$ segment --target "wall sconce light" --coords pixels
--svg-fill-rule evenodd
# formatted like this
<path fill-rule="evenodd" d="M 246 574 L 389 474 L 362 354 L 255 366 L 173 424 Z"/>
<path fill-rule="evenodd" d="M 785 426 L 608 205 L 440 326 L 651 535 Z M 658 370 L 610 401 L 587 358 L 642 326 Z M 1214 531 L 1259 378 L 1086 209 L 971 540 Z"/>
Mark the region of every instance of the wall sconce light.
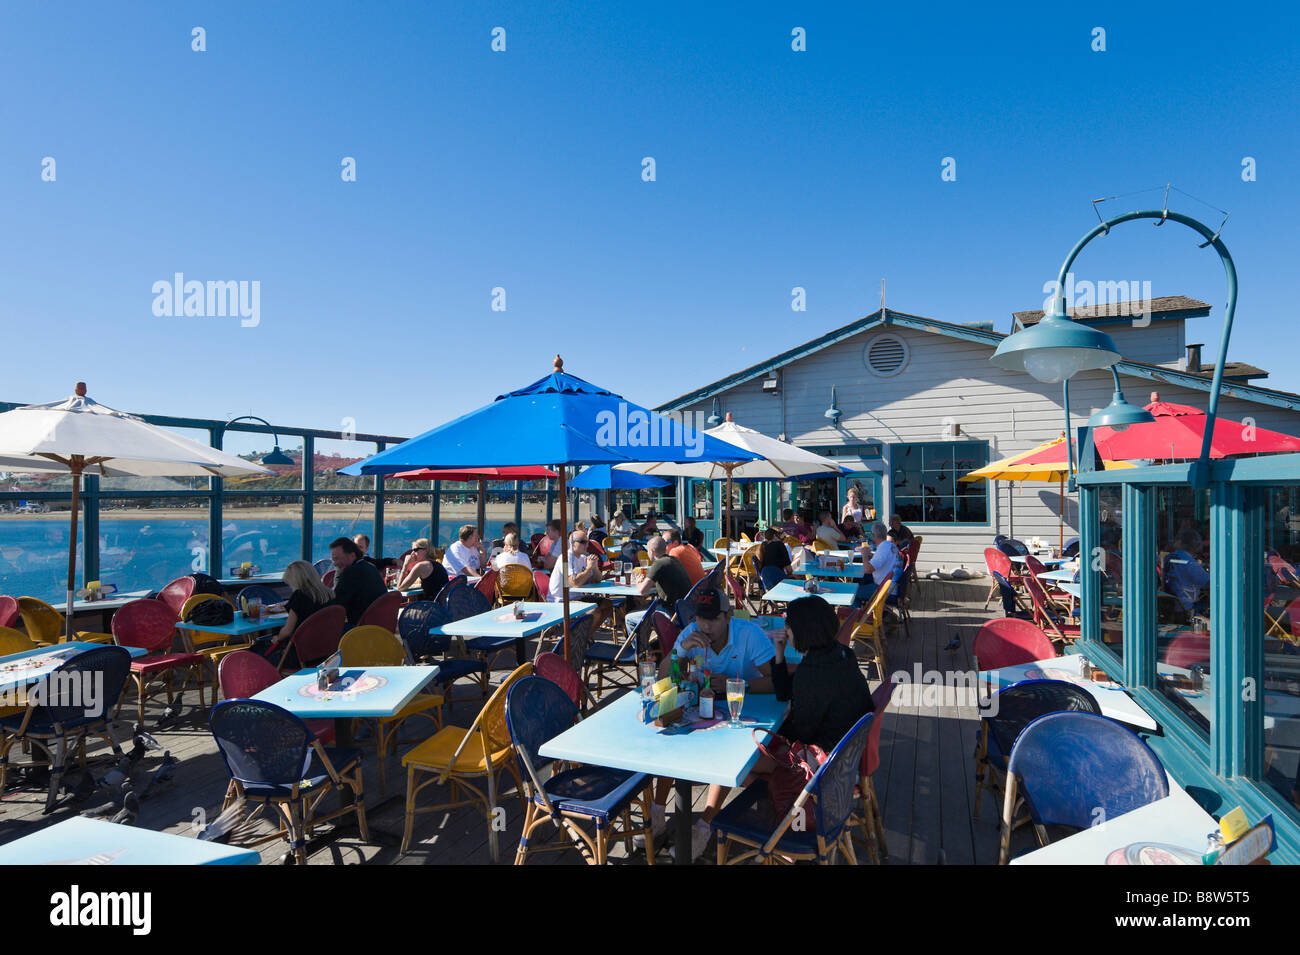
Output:
<path fill-rule="evenodd" d="M 843 413 L 838 409 L 836 401 L 836 387 L 832 385 L 831 403 L 827 410 L 824 412 L 824 416 L 831 421 L 832 427 L 837 427 L 840 419 Z"/>
<path fill-rule="evenodd" d="M 951 439 L 960 436 L 961 432 L 961 427 L 959 423 L 950 419 L 945 419 L 941 437 L 944 439 Z"/>
<path fill-rule="evenodd" d="M 711 415 L 706 419 L 707 423 L 712 427 L 719 425 L 723 420 L 721 416 L 719 399 L 715 397 L 713 400 L 713 407 Z"/>
<path fill-rule="evenodd" d="M 770 394 L 780 394 L 780 374 L 778 370 L 772 370 L 762 382 L 762 392 Z"/>

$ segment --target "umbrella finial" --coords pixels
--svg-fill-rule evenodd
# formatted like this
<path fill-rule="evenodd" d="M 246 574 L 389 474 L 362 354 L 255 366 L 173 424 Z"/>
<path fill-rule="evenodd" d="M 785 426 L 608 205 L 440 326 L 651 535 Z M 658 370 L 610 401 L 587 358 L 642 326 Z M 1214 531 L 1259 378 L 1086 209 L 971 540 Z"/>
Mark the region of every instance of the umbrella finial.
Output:
<path fill-rule="evenodd" d="M 556 354 L 553 364 L 555 373 L 563 373 L 563 361 L 560 355 Z"/>
<path fill-rule="evenodd" d="M 1150 394 L 1150 402 L 1154 404 L 1159 401 L 1159 396 L 1157 391 L 1152 391 Z"/>
<path fill-rule="evenodd" d="M 85 382 L 77 382 L 74 389 L 75 395 L 79 397 L 85 397 L 87 392 L 87 387 Z"/>
<path fill-rule="evenodd" d="M 731 412 L 727 412 L 726 415 L 725 420 L 730 423 L 734 422 L 733 414 Z"/>

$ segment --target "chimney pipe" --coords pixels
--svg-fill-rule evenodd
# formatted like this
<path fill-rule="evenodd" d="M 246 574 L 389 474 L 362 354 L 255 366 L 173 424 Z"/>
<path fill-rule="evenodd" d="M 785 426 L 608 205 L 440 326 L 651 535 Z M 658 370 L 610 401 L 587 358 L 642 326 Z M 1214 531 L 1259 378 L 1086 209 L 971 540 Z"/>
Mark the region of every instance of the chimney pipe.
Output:
<path fill-rule="evenodd" d="M 1201 343 L 1186 344 L 1186 356 L 1185 369 L 1190 372 L 1197 372 L 1201 371 L 1201 348 L 1203 347 Z"/>

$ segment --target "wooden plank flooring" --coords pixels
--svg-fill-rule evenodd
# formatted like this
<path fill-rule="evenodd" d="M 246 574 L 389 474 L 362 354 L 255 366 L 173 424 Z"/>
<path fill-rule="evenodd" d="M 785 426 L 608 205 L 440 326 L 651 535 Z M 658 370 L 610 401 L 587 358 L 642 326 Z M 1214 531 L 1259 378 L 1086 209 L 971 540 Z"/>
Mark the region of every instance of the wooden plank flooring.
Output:
<path fill-rule="evenodd" d="M 995 864 L 997 859 L 997 818 L 1002 808 L 985 794 L 979 818 L 974 820 L 973 758 L 978 722 L 973 702 L 951 692 L 907 693 L 897 689 L 882 726 L 880 764 L 874 783 L 883 807 L 890 864 Z M 987 583 L 921 580 L 914 592 L 910 638 L 899 625 L 888 640 L 889 671 L 903 671 L 911 681 L 929 671 L 943 675 L 971 671 L 971 646 L 978 626 L 1000 609 L 982 610 Z M 139 826 L 193 836 L 196 822 L 216 817 L 229 779 L 192 690 L 185 699 L 191 705 L 179 726 L 155 734 L 160 744 L 181 760 L 172 782 L 142 803 Z M 470 807 L 417 816 L 415 846 L 402 858 L 394 845 L 362 844 L 355 828 L 339 831 L 336 838 L 312 845 L 310 864 L 489 864 L 488 831 L 484 815 Z M 405 776 L 397 756 L 387 757 L 388 795 L 380 796 L 373 752 L 368 752 L 364 773 L 369 824 L 400 839 L 404 821 Z M 0 844 L 76 812 L 70 806 L 43 817 L 43 791 L 22 787 L 9 789 L 0 800 Z M 505 829 L 500 835 L 502 863 L 512 862 L 523 822 L 520 800 L 507 779 L 504 786 Z M 448 723 L 466 725 L 479 705 L 478 691 L 463 682 L 457 688 L 457 704 L 447 717 Z M 531 855 L 528 864 L 579 864 L 583 861 L 575 849 Z M 613 864 L 645 864 L 644 852 L 627 855 L 621 843 L 610 847 Z M 280 861 L 285 845 L 276 839 L 260 847 L 264 864 Z M 425 721 L 415 720 L 407 731 L 413 741 L 427 733 Z M 446 791 L 434 786 L 421 794 L 421 804 L 431 804 Z M 149 727 L 154 726 L 163 706 L 150 704 L 145 711 Z M 115 729 L 118 740 L 129 738 L 130 722 L 122 719 Z M 1028 849 L 1030 838 L 1022 829 L 1012 847 Z M 271 833 L 270 824 L 258 820 L 247 831 Z M 880 679 L 872 663 L 863 662 L 874 687 Z M 706 788 L 695 787 L 695 806 L 702 809 Z M 961 638 L 957 650 L 944 649 L 955 634 Z M 153 755 L 142 764 L 145 771 L 157 764 Z M 655 862 L 671 861 L 663 850 Z M 509 670 L 494 671 L 494 683 Z M 85 807 L 103 804 L 97 795 Z M 332 832 L 328 823 L 318 834 Z M 715 857 L 711 847 L 703 859 Z M 10 758 L 20 760 L 16 747 Z M 502 667 L 512 656 L 501 656 Z"/>

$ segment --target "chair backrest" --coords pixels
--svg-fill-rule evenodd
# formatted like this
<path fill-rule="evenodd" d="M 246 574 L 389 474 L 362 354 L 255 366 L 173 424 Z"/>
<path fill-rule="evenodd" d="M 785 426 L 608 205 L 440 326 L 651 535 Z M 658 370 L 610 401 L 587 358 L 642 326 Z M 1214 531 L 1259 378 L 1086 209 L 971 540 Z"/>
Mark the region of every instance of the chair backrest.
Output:
<path fill-rule="evenodd" d="M 58 642 L 63 635 L 65 622 L 63 615 L 42 600 L 30 597 L 21 597 L 17 599 L 18 610 L 28 635 L 34 641 L 45 644 Z"/>
<path fill-rule="evenodd" d="M 752 578 L 757 578 L 759 574 L 758 558 L 761 548 L 761 543 L 755 543 L 747 549 L 741 557 L 740 566 L 741 571 Z"/>
<path fill-rule="evenodd" d="M 726 580 L 731 597 L 733 606 L 733 611 L 744 607 L 745 595 L 744 588 L 740 581 L 733 575 L 729 573 L 726 576 Z M 691 601 L 692 609 L 696 601 Z M 692 618 L 694 617 L 693 608 L 692 610 Z"/>
<path fill-rule="evenodd" d="M 120 646 L 142 648 L 149 652 L 160 652 L 171 648 L 176 631 L 177 611 L 162 600 L 143 598 L 128 603 L 119 609 L 112 618 L 111 627 L 115 642 Z"/>
<path fill-rule="evenodd" d="M 639 657 L 644 654 L 653 624 L 653 615 L 659 611 L 660 603 L 656 596 L 645 609 L 632 633 L 633 644 Z"/>
<path fill-rule="evenodd" d="M 1169 795 L 1168 778 L 1160 761 L 1148 745 L 1135 734 L 1110 718 L 1084 712 L 1055 712 L 1036 719 L 1021 732 L 1010 755 L 1008 771 L 1020 777 L 1020 790 L 1037 825 L 1062 825 L 1085 828 L 1097 823 L 1099 809 L 1106 821 Z"/>
<path fill-rule="evenodd" d="M 569 651 L 565 653 L 565 642 L 563 637 L 557 642 L 554 652 L 562 658 L 567 658 L 569 664 L 576 669 L 580 670 L 592 643 L 592 626 L 595 618 L 589 613 L 579 618 L 570 620 L 569 627 Z"/>
<path fill-rule="evenodd" d="M 1189 669 L 1195 664 L 1208 662 L 1211 656 L 1210 635 L 1203 632 L 1185 631 L 1175 635 L 1166 649 L 1163 662 L 1170 666 Z"/>
<path fill-rule="evenodd" d="M 814 816 L 818 834 L 828 842 L 833 842 L 841 833 L 856 805 L 855 790 L 860 781 L 860 769 L 869 734 L 871 723 L 877 714 L 873 712 L 865 715 L 849 730 L 818 769 L 806 787 L 816 798 Z"/>
<path fill-rule="evenodd" d="M 407 661 L 406 648 L 393 631 L 377 625 L 358 625 L 342 635 L 339 645 L 343 665 L 349 667 L 382 666 L 403 666 Z"/>
<path fill-rule="evenodd" d="M 527 599 L 533 596 L 535 588 L 533 575 L 530 569 L 516 563 L 511 563 L 503 566 L 495 580 L 495 589 L 497 597 L 503 600 L 516 600 Z"/>
<path fill-rule="evenodd" d="M 1025 556 L 1029 553 L 1028 548 L 1023 542 L 1017 539 L 1007 537 L 999 541 L 995 538 L 995 545 L 1006 554 L 1009 556 Z"/>
<path fill-rule="evenodd" d="M 573 668 L 558 653 L 547 651 L 537 655 L 533 662 L 536 676 L 550 681 L 560 687 L 576 706 L 580 705 L 584 689 L 581 679 Z"/>
<path fill-rule="evenodd" d="M 525 773 L 534 791 L 541 791 L 541 781 L 535 771 L 545 762 L 538 752 L 543 745 L 575 724 L 578 714 L 578 706 L 559 685 L 538 675 L 519 678 L 509 689 L 505 708 L 508 733 Z"/>
<path fill-rule="evenodd" d="M 885 679 L 872 694 L 874 717 L 869 731 L 867 745 L 863 755 L 863 775 L 868 777 L 874 774 L 879 765 L 879 744 L 884 713 L 892 700 L 895 683 Z"/>
<path fill-rule="evenodd" d="M 656 611 L 652 616 L 652 625 L 659 639 L 660 652 L 666 656 L 670 653 L 679 635 L 681 630 L 668 614 L 661 609 Z"/>
<path fill-rule="evenodd" d="M 829 544 L 820 538 L 814 538 L 811 545 L 815 553 L 820 553 L 832 549 Z"/>
<path fill-rule="evenodd" d="M 39 645 L 22 632 L 7 626 L 0 626 L 0 656 L 5 656 L 38 648 Z"/>
<path fill-rule="evenodd" d="M 291 642 L 301 666 L 311 666 L 328 657 L 337 650 L 346 622 L 346 611 L 342 606 L 334 605 L 320 609 L 298 625 L 291 636 Z M 287 665 L 289 654 L 286 652 L 281 664 L 282 671 Z"/>
<path fill-rule="evenodd" d="M 1078 556 L 1082 539 L 1076 536 L 1066 541 L 1062 552 L 1063 557 L 1069 558 Z"/>
<path fill-rule="evenodd" d="M 333 563 L 331 558 L 325 558 L 315 562 L 313 566 L 317 573 L 317 574 L 323 576 L 328 571 L 333 569 Z"/>
<path fill-rule="evenodd" d="M 987 568 L 991 574 L 999 574 L 1006 578 L 1012 576 L 1012 565 L 1008 555 L 998 548 L 991 547 L 984 550 L 984 554 Z"/>
<path fill-rule="evenodd" d="M 850 646 L 852 635 L 862 617 L 866 612 L 866 606 L 861 606 L 856 608 L 852 608 L 846 616 L 841 619 L 839 628 L 836 635 L 836 640 L 846 646 Z"/>
<path fill-rule="evenodd" d="M 210 728 L 230 775 L 244 785 L 290 786 L 301 780 L 308 760 L 308 751 L 316 737 L 302 719 L 275 704 L 245 699 L 221 701 L 210 713 Z"/>
<path fill-rule="evenodd" d="M 481 576 L 477 583 L 474 586 L 488 599 L 489 603 L 496 597 L 496 582 L 500 572 L 495 568 L 488 568 Z"/>
<path fill-rule="evenodd" d="M 13 628 L 19 618 L 19 609 L 17 600 L 13 597 L 8 595 L 0 595 L 0 626 Z"/>
<path fill-rule="evenodd" d="M 545 570 L 533 570 L 533 576 L 534 586 L 538 594 L 540 599 L 545 599 L 545 595 L 549 594 L 550 584 L 550 576 Z"/>
<path fill-rule="evenodd" d="M 919 535 L 914 535 L 905 548 L 904 551 L 910 559 L 911 563 L 915 566 L 923 541 L 923 536 Z"/>
<path fill-rule="evenodd" d="M 860 626 L 882 627 L 883 623 L 884 608 L 890 593 L 893 575 L 892 571 L 885 574 L 881 580 L 876 582 L 876 589 L 866 607 L 866 611 L 860 622 Z"/>
<path fill-rule="evenodd" d="M 268 606 L 282 602 L 286 599 L 273 588 L 260 584 L 252 584 L 240 589 L 237 596 L 246 600 L 256 599 L 261 601 L 262 606 Z"/>
<path fill-rule="evenodd" d="M 282 678 L 273 663 L 258 654 L 246 650 L 242 650 L 225 655 L 218 664 L 218 681 L 222 697 L 228 700 L 250 698 L 278 682 Z"/>
<path fill-rule="evenodd" d="M 784 536 L 784 542 L 788 548 L 802 547 L 803 545 L 802 541 L 796 536 L 788 534 Z"/>
<path fill-rule="evenodd" d="M 1047 572 L 1046 566 L 1035 556 L 1028 553 L 1025 557 L 1025 565 L 1030 574 L 1036 578 L 1040 575 Z"/>
<path fill-rule="evenodd" d="M 410 652 L 412 662 L 423 656 L 444 652 L 449 645 L 448 637 L 434 636 L 429 631 L 452 620 L 446 607 L 433 601 L 414 601 L 403 606 L 399 612 L 397 623 L 397 634 Z"/>
<path fill-rule="evenodd" d="M 332 567 L 321 575 L 323 585 L 327 588 L 333 589 L 336 573 L 336 569 Z"/>
<path fill-rule="evenodd" d="M 129 676 L 131 658 L 126 648 L 119 646 L 98 646 L 69 658 L 36 685 L 44 689 L 45 701 L 34 707 L 33 718 L 67 726 L 82 724 L 102 719 L 113 713 Z M 96 694 L 86 695 L 83 688 L 97 685 L 103 689 Z M 36 698 L 37 687 L 29 687 L 27 691 L 29 703 Z"/>
<path fill-rule="evenodd" d="M 158 599 L 171 608 L 176 618 L 180 620 L 180 614 L 186 600 L 193 596 L 195 588 L 195 580 L 189 576 L 184 576 L 171 581 L 159 592 Z"/>
<path fill-rule="evenodd" d="M 491 609 L 491 600 L 475 587 L 462 586 L 456 588 L 449 593 L 445 605 L 453 621 L 460 620 L 483 613 Z"/>
<path fill-rule="evenodd" d="M 527 662 L 515 669 L 501 684 L 486 702 L 474 722 L 475 726 L 482 730 L 488 752 L 494 752 L 508 748 L 512 743 L 507 723 L 506 706 L 509 692 L 515 683 L 533 674 L 533 663 Z"/>
<path fill-rule="evenodd" d="M 1024 728 L 1041 716 L 1058 712 L 1079 712 L 1100 714 L 1099 704 L 1087 691 L 1072 683 L 1047 679 L 1030 679 L 1002 688 L 995 694 L 996 702 L 990 703 L 988 716 L 984 717 L 994 741 L 1004 755 L 1011 751 L 1016 740 Z"/>
<path fill-rule="evenodd" d="M 398 615 L 405 602 L 405 596 L 401 593 L 394 590 L 377 597 L 363 613 L 358 621 L 358 626 L 378 626 L 392 633 L 396 633 Z"/>
<path fill-rule="evenodd" d="M 972 652 L 980 670 L 990 670 L 1024 664 L 1057 656 L 1057 652 L 1050 638 L 1037 626 L 1029 621 L 1017 618 L 993 619 L 982 625 L 975 638 Z"/>
<path fill-rule="evenodd" d="M 715 540 L 712 549 L 715 551 L 729 549 L 732 542 L 730 538 L 726 537 L 722 537 Z M 726 555 L 724 554 L 720 555 L 715 553 L 714 557 L 719 557 L 719 559 L 725 559 Z"/>
<path fill-rule="evenodd" d="M 1283 583 L 1293 586 L 1300 586 L 1300 577 L 1294 567 L 1277 553 L 1269 554 L 1268 561 L 1275 574 Z"/>
<path fill-rule="evenodd" d="M 196 594 L 186 599 L 180 611 L 179 618 L 182 621 L 186 620 L 191 610 L 196 606 L 202 603 L 212 600 L 224 600 L 225 598 L 216 595 L 203 593 L 204 594 Z"/>
<path fill-rule="evenodd" d="M 434 598 L 437 603 L 445 605 L 452 594 L 458 589 L 467 586 L 467 577 L 462 573 L 450 578 L 445 586 L 438 593 Z"/>

